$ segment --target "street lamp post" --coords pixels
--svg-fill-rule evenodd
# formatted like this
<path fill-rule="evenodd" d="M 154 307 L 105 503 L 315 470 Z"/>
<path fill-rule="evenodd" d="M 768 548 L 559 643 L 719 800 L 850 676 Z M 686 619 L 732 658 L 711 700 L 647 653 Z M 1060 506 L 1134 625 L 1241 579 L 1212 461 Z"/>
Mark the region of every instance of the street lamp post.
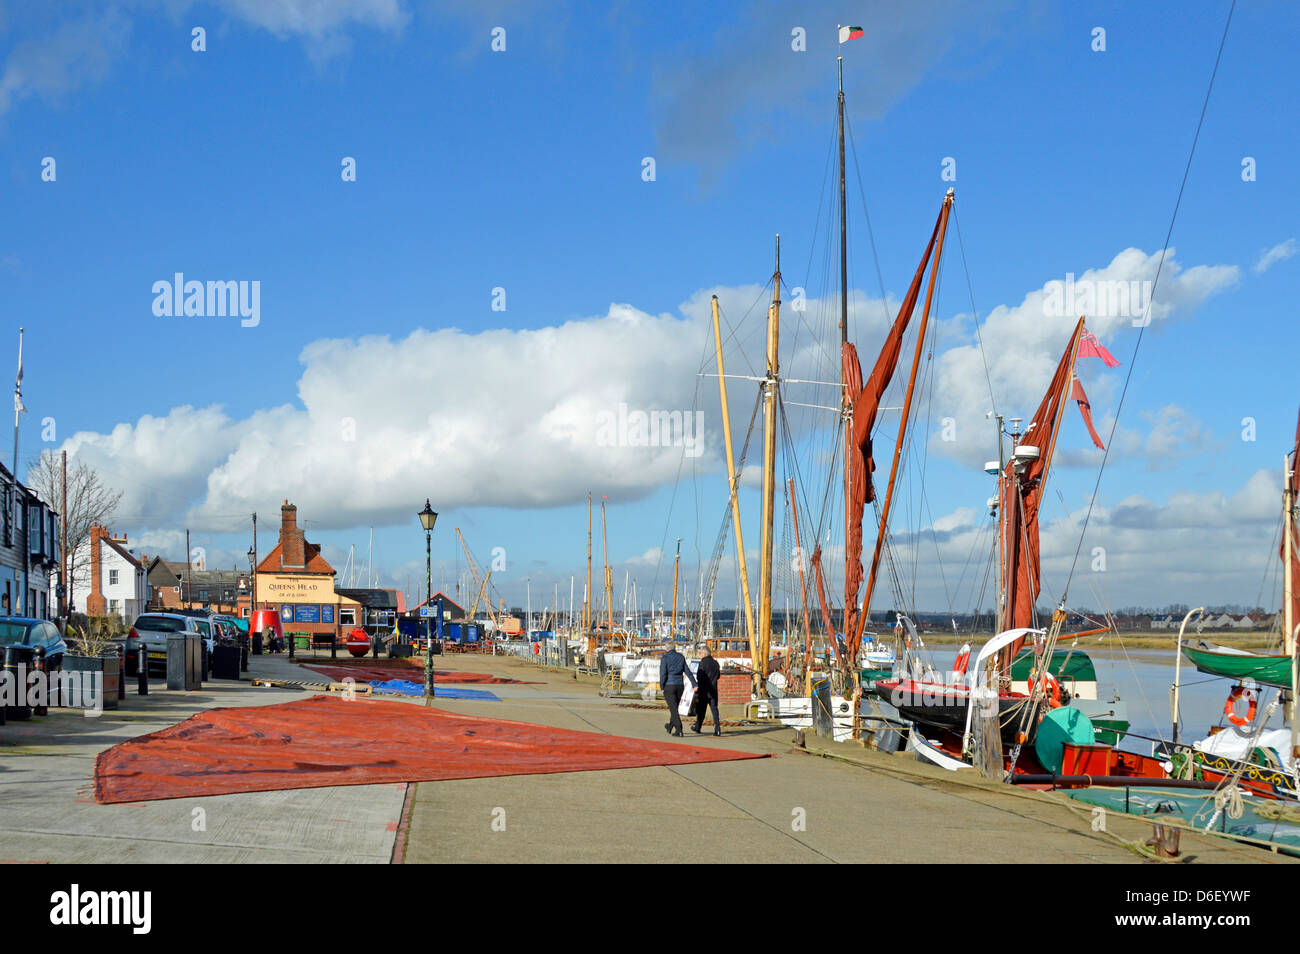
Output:
<path fill-rule="evenodd" d="M 432 700 L 435 695 L 433 656 L 432 648 L 433 640 L 430 632 L 427 613 L 431 602 L 431 534 L 437 519 L 437 513 L 432 510 L 428 497 L 425 506 L 418 516 L 426 533 L 426 600 L 425 604 L 426 620 L 426 639 L 425 696 L 426 700 Z"/>

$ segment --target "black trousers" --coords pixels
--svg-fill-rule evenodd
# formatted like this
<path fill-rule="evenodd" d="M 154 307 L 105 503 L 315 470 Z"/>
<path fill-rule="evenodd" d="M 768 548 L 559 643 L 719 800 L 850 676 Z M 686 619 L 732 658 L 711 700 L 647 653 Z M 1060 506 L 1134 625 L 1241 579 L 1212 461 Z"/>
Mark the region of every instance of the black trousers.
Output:
<path fill-rule="evenodd" d="M 675 734 L 682 734 L 682 725 L 678 709 L 684 689 L 682 685 L 671 686 L 663 686 L 664 698 L 669 710 L 671 730 Z"/>
<path fill-rule="evenodd" d="M 715 731 L 720 731 L 720 725 L 718 705 L 718 697 L 716 692 L 706 693 L 698 689 L 694 702 L 697 714 L 695 728 L 698 732 L 703 724 L 706 713 L 705 707 L 708 706 L 711 711 Z"/>

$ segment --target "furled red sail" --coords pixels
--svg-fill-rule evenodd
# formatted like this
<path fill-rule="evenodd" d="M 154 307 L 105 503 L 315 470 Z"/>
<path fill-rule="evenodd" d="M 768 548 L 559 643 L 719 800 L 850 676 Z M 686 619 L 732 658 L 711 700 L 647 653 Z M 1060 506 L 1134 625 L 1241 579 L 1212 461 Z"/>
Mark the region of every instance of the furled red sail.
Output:
<path fill-rule="evenodd" d="M 1105 450 L 1105 447 L 1094 427 L 1089 399 L 1083 389 L 1080 381 L 1076 375 L 1073 380 L 1071 399 L 1077 402 L 1085 424 L 1091 438 L 1098 449 Z"/>
<path fill-rule="evenodd" d="M 1084 321 L 1080 317 L 1043 399 L 1026 430 L 1019 438 L 1021 446 L 1037 446 L 1038 456 L 1018 461 L 1015 456 L 1006 464 L 1000 482 L 1000 504 L 1002 508 L 1004 604 L 1002 630 L 1034 626 L 1036 600 L 1041 588 L 1040 569 L 1039 512 L 1042 493 L 1049 470 L 1062 410 L 1073 376 L 1073 368 Z M 1023 644 L 1022 639 L 1009 646 L 1004 655 L 1004 671 Z"/>
<path fill-rule="evenodd" d="M 871 435 L 874 429 L 881 400 L 895 372 L 901 351 L 903 337 L 916 306 L 924 276 L 948 208 L 945 202 L 910 286 L 866 384 L 862 383 L 861 367 L 856 348 L 849 342 L 842 346 L 843 377 L 846 384 L 847 399 L 852 405 L 852 434 L 846 433 L 845 461 L 847 494 L 846 509 L 846 554 L 844 630 L 852 658 L 856 649 L 858 595 L 863 578 L 862 551 L 862 521 L 865 505 L 876 498 L 871 476 L 875 469 Z"/>

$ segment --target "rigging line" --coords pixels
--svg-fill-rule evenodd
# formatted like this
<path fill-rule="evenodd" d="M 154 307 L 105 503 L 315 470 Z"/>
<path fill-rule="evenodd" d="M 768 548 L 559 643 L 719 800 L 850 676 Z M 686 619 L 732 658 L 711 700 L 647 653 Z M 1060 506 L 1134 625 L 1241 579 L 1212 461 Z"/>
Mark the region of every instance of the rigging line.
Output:
<path fill-rule="evenodd" d="M 1266 563 L 1263 569 L 1260 588 L 1255 602 L 1256 606 L 1261 607 L 1265 588 L 1272 582 L 1272 588 L 1276 589 L 1276 563 L 1270 559 Z M 1285 518 L 1279 516 L 1275 525 L 1271 543 L 1268 552 L 1273 553 L 1280 539 Z"/>
<path fill-rule="evenodd" d="M 884 283 L 872 227 L 861 173 L 851 123 L 846 116 L 846 128 L 848 132 L 861 199 L 876 271 L 881 294 L 881 305 L 887 327 L 890 320 L 889 310 Z"/>
<path fill-rule="evenodd" d="M 673 489 L 667 514 L 665 518 L 665 528 L 651 589 L 651 600 L 657 591 L 659 577 L 662 570 L 665 555 L 666 543 L 671 527 L 672 517 L 678 492 L 681 482 L 682 470 L 686 457 L 686 449 L 683 441 L 682 453 L 679 457 L 677 472 L 673 484 Z M 698 374 L 695 379 L 695 391 L 692 403 L 693 408 L 699 406 L 700 379 Z M 710 352 L 710 345 L 707 336 L 702 348 L 704 355 L 700 367 L 704 367 Z M 586 600 L 595 606 L 594 593 L 586 593 Z"/>
<path fill-rule="evenodd" d="M 833 121 L 831 135 L 828 142 L 826 159 L 824 165 L 824 175 L 817 205 L 817 214 L 811 234 L 815 236 L 819 233 L 823 203 L 827 193 L 827 184 L 829 180 L 834 150 L 837 139 L 836 125 Z M 810 243 L 808 260 L 805 271 L 805 286 L 809 285 L 813 260 L 817 243 Z"/>
<path fill-rule="evenodd" d="M 719 299 L 719 314 L 729 333 L 723 340 L 723 346 L 730 344 L 733 340 L 737 341 L 740 356 L 749 369 L 752 376 L 758 376 L 757 371 L 749 360 L 748 356 L 744 348 L 739 346 L 739 327 L 753 312 L 757 305 L 767 294 L 768 290 L 773 283 L 771 277 L 759 291 L 754 301 L 741 317 L 739 322 L 736 326 L 732 326 Z M 697 368 L 697 375 L 705 372 L 707 368 L 711 366 L 713 357 L 710 352 L 706 343 L 706 350 L 701 363 Z"/>
<path fill-rule="evenodd" d="M 800 342 L 799 335 L 800 329 L 805 330 L 812 339 L 815 346 L 825 360 L 829 364 L 833 361 L 833 357 L 826 348 L 822 340 L 824 336 L 818 335 L 812 327 L 803 316 L 802 311 L 793 308 L 789 309 L 799 316 L 790 350 L 797 357 Z M 782 285 L 792 297 L 794 292 L 792 287 L 782 279 Z"/>
<path fill-rule="evenodd" d="M 983 344 L 978 311 L 976 306 L 971 277 L 965 254 L 959 219 L 954 201 L 952 215 L 956 229 L 963 266 L 967 281 L 975 327 L 977 342 L 989 391 L 991 408 L 995 416 L 998 412 L 986 354 Z"/>
<path fill-rule="evenodd" d="M 1215 62 L 1206 92 L 1172 215 L 1144 313 L 1119 399 L 1103 459 L 1098 471 L 1093 493 L 1084 522 L 1083 532 L 1086 533 L 1117 428 L 1118 420 L 1129 388 L 1146 327 L 1149 323 L 1151 310 L 1188 178 L 1215 82 L 1237 0 L 1232 0 L 1217 53 Z M 1062 597 L 1068 592 L 1070 582 L 1076 569 L 1083 542 L 1081 533 Z"/>

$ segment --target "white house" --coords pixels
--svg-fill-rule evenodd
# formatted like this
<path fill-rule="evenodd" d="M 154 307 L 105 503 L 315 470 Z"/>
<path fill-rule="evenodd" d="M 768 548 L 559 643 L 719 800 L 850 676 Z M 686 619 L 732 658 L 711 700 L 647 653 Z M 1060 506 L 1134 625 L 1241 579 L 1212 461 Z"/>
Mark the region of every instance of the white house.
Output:
<path fill-rule="evenodd" d="M 115 538 L 105 526 L 93 525 L 88 539 L 76 552 L 76 565 L 72 578 L 74 609 L 93 616 L 117 615 L 128 625 L 145 610 L 149 599 L 149 587 L 145 567 L 126 547 L 127 537 Z"/>

